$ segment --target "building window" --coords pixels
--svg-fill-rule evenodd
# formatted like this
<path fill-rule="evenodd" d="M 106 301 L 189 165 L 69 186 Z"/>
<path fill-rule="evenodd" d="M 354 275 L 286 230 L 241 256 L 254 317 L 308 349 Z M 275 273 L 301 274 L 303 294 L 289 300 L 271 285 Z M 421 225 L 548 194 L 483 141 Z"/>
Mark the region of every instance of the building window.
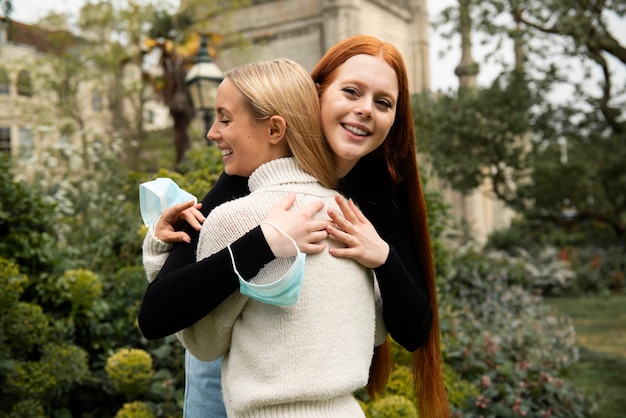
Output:
<path fill-rule="evenodd" d="M 11 154 L 11 132 L 9 127 L 0 127 L 0 153 L 5 153 L 9 155 Z"/>
<path fill-rule="evenodd" d="M 24 96 L 28 97 L 32 97 L 33 93 L 33 87 L 31 78 L 30 73 L 26 70 L 22 70 L 18 73 L 17 84 L 17 90 L 18 94 Z"/>
<path fill-rule="evenodd" d="M 31 129 L 19 129 L 19 153 L 18 153 L 20 161 L 30 161 L 34 156 L 34 142 Z"/>
<path fill-rule="evenodd" d="M 92 91 L 92 110 L 95 112 L 101 112 L 103 108 L 103 96 L 100 90 L 96 89 Z"/>
<path fill-rule="evenodd" d="M 6 95 L 10 94 L 10 79 L 8 74 L 6 70 L 2 68 L 0 68 L 0 95 Z"/>

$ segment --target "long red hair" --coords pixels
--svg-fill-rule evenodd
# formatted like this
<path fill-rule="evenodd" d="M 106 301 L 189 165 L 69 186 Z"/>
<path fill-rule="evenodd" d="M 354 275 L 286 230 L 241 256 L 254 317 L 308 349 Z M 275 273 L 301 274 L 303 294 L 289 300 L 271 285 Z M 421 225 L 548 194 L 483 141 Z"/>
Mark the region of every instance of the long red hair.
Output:
<path fill-rule="evenodd" d="M 436 285 L 425 201 L 418 169 L 416 152 L 415 133 L 407 73 L 402 55 L 396 47 L 371 36 L 359 35 L 345 39 L 334 45 L 321 59 L 311 73 L 313 79 L 322 93 L 335 78 L 338 68 L 350 58 L 356 55 L 364 54 L 381 57 L 394 69 L 398 80 L 399 94 L 394 122 L 387 137 L 381 146 L 374 151 L 376 159 L 386 164 L 390 177 L 395 184 L 405 182 L 407 192 L 418 265 L 422 277 L 428 290 L 429 298 L 432 308 L 433 322 L 425 344 L 413 352 L 413 367 L 412 371 L 420 416 L 426 418 L 446 418 L 450 416 L 450 409 L 443 379 L 443 363 L 440 348 L 440 334 Z M 388 339 L 383 345 L 376 348 L 370 372 L 368 391 L 372 395 L 383 390 L 393 367 Z"/>

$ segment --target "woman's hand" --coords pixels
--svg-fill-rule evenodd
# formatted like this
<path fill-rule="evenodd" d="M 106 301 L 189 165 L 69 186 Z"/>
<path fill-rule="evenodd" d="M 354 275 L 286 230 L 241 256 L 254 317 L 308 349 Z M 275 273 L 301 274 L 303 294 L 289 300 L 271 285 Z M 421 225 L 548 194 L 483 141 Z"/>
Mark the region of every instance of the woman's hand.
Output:
<path fill-rule="evenodd" d="M 313 220 L 312 217 L 324 208 L 324 203 L 320 201 L 312 203 L 301 209 L 292 211 L 289 210 L 295 201 L 295 193 L 290 193 L 287 197 L 273 207 L 264 220 L 278 227 L 295 240 L 300 250 L 305 253 L 319 253 L 325 249 L 326 245 L 320 242 L 329 236 L 325 228 L 330 224 L 330 220 Z M 283 234 L 271 225 L 264 223 L 260 225 L 264 235 L 272 251 L 276 257 L 288 257 L 295 256 L 297 252 L 292 242 Z"/>
<path fill-rule="evenodd" d="M 184 242 L 189 243 L 190 239 L 189 235 L 181 230 L 184 220 L 195 229 L 199 231 L 205 218 L 199 210 L 202 206 L 202 203 L 195 204 L 193 200 L 185 203 L 178 204 L 164 210 L 161 215 L 154 228 L 154 233 L 155 237 L 164 242 L 169 243 Z"/>
<path fill-rule="evenodd" d="M 343 214 L 340 214 L 330 208 L 327 212 L 334 224 L 330 224 L 326 229 L 329 235 L 333 238 L 343 243 L 347 247 L 343 248 L 330 248 L 329 251 L 333 256 L 351 258 L 368 268 L 373 268 L 381 266 L 387 259 L 389 252 L 389 245 L 379 235 L 373 226 L 351 199 L 347 200 L 342 196 L 338 194 L 334 198 Z"/>

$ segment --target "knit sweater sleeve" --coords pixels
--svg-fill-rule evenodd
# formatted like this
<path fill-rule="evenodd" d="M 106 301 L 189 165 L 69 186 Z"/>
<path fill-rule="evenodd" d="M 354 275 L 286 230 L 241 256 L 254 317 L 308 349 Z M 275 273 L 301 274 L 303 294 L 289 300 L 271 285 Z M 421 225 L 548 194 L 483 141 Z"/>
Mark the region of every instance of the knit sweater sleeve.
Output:
<path fill-rule="evenodd" d="M 153 282 L 157 275 L 165 263 L 173 246 L 158 239 L 154 234 L 154 227 L 152 226 L 148 228 L 148 229 L 142 245 L 142 260 L 148 281 Z"/>
<path fill-rule="evenodd" d="M 235 292 L 208 314 L 191 326 L 176 333 L 176 336 L 186 349 L 197 359 L 203 361 L 211 361 L 219 358 L 226 354 L 230 348 L 233 327 L 237 318 L 243 309 L 248 298 L 237 292 Z"/>
<path fill-rule="evenodd" d="M 228 249 L 224 248 L 211 256 L 196 263 L 196 251 L 199 233 L 188 226 L 185 230 L 191 238 L 191 244 L 179 243 L 174 245 L 170 253 L 165 253 L 166 249 L 159 244 L 154 237 L 144 243 L 144 249 L 149 248 L 150 252 L 144 253 L 144 264 L 148 277 L 156 276 L 146 289 L 139 312 L 138 322 L 143 335 L 148 339 L 156 339 L 171 335 L 191 325 L 202 318 L 239 288 L 238 279 L 232 268 Z M 247 260 L 245 264 L 239 267 L 240 274 L 247 279 L 254 277 L 263 266 L 275 258 L 260 228 L 256 227 L 233 243 L 231 247 L 236 257 Z M 221 203 L 247 194 L 247 179 L 223 175 L 204 198 L 202 210 L 205 216 Z"/>

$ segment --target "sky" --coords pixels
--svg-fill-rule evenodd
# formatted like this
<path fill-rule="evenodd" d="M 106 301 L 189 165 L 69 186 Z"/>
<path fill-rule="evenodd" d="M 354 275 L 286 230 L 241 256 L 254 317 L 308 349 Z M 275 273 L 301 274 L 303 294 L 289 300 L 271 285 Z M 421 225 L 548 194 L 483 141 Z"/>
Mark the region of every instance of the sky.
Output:
<path fill-rule="evenodd" d="M 460 62 L 459 38 L 454 39 L 450 49 L 450 41 L 444 40 L 431 28 L 430 37 L 431 87 L 432 91 L 455 89 L 458 85 L 458 80 L 453 70 Z M 72 15 L 76 15 L 81 6 L 86 0 L 55 0 L 51 1 L 33 0 L 13 0 L 13 11 L 12 18 L 17 21 L 28 23 L 34 23 L 40 18 L 51 11 Z M 437 16 L 439 12 L 449 5 L 456 4 L 456 0 L 427 0 L 427 5 L 431 21 Z M 498 68 L 487 65 L 481 65 L 481 69 L 478 75 L 478 83 L 483 86 L 490 82 L 498 72 Z M 622 43 L 626 43 L 626 17 L 619 19 L 615 18 L 613 22 L 614 33 Z M 481 62 L 481 51 L 478 46 L 473 52 L 475 61 Z M 113 0 L 119 2 L 125 0 Z"/>

